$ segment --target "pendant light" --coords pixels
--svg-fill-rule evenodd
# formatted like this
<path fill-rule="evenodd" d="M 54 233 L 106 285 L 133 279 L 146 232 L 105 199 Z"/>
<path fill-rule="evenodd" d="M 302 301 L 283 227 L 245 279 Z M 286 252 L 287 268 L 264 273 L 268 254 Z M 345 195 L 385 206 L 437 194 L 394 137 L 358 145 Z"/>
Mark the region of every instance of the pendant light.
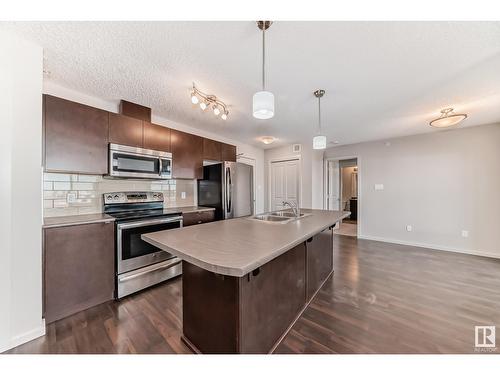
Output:
<path fill-rule="evenodd" d="M 262 30 L 262 47 L 263 51 L 262 56 L 262 91 L 256 92 L 253 96 L 253 116 L 258 119 L 271 119 L 274 115 L 274 96 L 271 92 L 267 91 L 265 85 L 265 31 L 271 26 L 272 22 L 270 21 L 257 21 L 257 25 L 260 30 Z"/>
<path fill-rule="evenodd" d="M 441 116 L 438 118 L 431 121 L 430 125 L 437 128 L 444 128 L 452 126 L 457 124 L 467 118 L 466 114 L 453 114 L 453 108 L 446 108 L 441 111 Z"/>
<path fill-rule="evenodd" d="M 321 98 L 325 94 L 325 90 L 319 89 L 321 90 L 318 90 L 314 91 L 314 95 L 318 98 L 318 135 L 314 136 L 313 139 L 313 149 L 325 149 L 326 147 L 326 136 L 322 135 L 321 134 Z"/>

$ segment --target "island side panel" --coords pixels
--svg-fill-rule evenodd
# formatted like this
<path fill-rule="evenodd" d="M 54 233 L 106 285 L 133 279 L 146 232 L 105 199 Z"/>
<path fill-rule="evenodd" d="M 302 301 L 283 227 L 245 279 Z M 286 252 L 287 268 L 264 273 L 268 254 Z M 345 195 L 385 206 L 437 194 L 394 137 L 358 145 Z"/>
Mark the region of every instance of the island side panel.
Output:
<path fill-rule="evenodd" d="M 183 283 L 183 336 L 202 353 L 238 353 L 239 301 L 238 295 L 239 281 L 237 277 L 219 275 L 205 270 L 183 260 L 183 273 L 182 277 Z"/>
<path fill-rule="evenodd" d="M 333 228 L 328 228 L 314 236 L 306 242 L 307 266 L 307 300 L 309 301 L 320 287 L 333 270 L 333 259 L 334 255 L 333 250 Z"/>
<path fill-rule="evenodd" d="M 268 263 L 260 267 L 257 272 L 251 272 L 239 280 L 240 284 L 240 353 L 268 353 L 281 336 L 293 322 L 305 305 L 306 301 L 306 248 L 304 242 Z"/>

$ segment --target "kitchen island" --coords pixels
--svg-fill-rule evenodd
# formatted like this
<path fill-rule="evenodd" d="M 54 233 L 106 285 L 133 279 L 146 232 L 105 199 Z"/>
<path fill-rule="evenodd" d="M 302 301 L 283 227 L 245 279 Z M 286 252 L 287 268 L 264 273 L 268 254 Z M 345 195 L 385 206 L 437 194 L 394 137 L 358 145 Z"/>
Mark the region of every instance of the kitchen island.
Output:
<path fill-rule="evenodd" d="M 302 210 L 304 217 L 284 223 L 264 221 L 248 218 L 241 218 L 214 222 L 190 227 L 152 233 L 142 235 L 142 239 L 183 259 L 183 339 L 193 351 L 203 353 L 267 353 L 272 352 L 333 271 L 333 225 L 350 213 L 346 212 L 319 210 Z"/>

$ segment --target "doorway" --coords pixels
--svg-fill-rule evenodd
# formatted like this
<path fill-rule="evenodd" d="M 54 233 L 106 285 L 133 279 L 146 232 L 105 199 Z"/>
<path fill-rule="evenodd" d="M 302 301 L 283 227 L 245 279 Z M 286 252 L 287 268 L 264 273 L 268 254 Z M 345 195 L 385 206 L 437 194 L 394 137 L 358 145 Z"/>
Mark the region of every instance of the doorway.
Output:
<path fill-rule="evenodd" d="M 270 190 L 269 205 L 271 211 L 280 210 L 286 208 L 283 204 L 284 201 L 290 201 L 295 203 L 300 208 L 300 159 L 291 159 L 289 160 L 270 161 L 270 172 L 269 179 Z"/>
<path fill-rule="evenodd" d="M 325 164 L 326 173 L 325 206 L 329 210 L 351 211 L 350 215 L 337 224 L 334 230 L 335 234 L 351 236 L 357 236 L 358 232 L 358 223 L 359 217 L 358 202 L 359 198 L 358 187 L 358 160 L 355 156 L 350 158 L 332 159 L 326 160 Z"/>
<path fill-rule="evenodd" d="M 252 166 L 252 176 L 253 186 L 252 195 L 253 209 L 252 214 L 256 214 L 256 191 L 256 170 L 257 164 L 255 159 L 250 157 L 244 156 L 242 153 L 241 155 L 237 155 L 237 162 L 246 164 Z"/>

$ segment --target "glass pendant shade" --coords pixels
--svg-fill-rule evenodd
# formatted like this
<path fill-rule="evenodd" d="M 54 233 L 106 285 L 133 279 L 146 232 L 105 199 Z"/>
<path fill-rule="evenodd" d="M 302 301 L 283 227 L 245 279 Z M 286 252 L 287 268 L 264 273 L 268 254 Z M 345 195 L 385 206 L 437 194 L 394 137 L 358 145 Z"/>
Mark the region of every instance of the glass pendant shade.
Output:
<path fill-rule="evenodd" d="M 259 91 L 253 95 L 253 116 L 258 119 L 271 119 L 274 115 L 274 96 L 271 92 L 265 91 Z"/>
<path fill-rule="evenodd" d="M 326 136 L 322 135 L 318 135 L 314 137 L 313 138 L 313 149 L 325 149 L 326 147 L 326 140 L 327 142 Z"/>

